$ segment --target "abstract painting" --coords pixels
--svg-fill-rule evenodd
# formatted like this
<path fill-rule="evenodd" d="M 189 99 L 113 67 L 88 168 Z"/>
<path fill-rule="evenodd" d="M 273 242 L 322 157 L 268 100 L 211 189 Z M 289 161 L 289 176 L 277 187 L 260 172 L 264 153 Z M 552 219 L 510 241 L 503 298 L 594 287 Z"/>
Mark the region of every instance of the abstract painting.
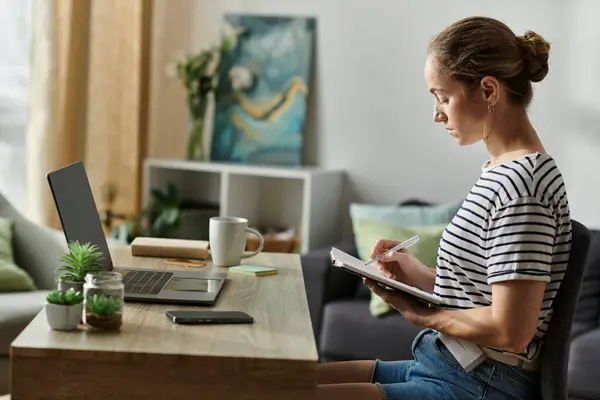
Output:
<path fill-rule="evenodd" d="M 223 53 L 219 69 L 218 86 L 215 95 L 215 111 L 211 145 L 211 160 L 270 165 L 301 165 L 309 85 L 311 74 L 315 29 L 315 18 L 226 14 L 223 23 L 223 47 L 228 50 Z"/>

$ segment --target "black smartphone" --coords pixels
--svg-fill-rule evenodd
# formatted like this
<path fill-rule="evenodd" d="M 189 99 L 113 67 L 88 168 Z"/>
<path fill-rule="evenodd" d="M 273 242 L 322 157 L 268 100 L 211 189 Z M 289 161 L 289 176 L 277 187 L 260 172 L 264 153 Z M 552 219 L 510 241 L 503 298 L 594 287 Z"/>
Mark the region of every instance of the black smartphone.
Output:
<path fill-rule="evenodd" d="M 240 311 L 214 311 L 192 310 L 178 310 L 174 311 L 167 311 L 166 315 L 173 323 L 182 324 L 249 324 L 253 323 L 253 318 L 249 315 Z"/>

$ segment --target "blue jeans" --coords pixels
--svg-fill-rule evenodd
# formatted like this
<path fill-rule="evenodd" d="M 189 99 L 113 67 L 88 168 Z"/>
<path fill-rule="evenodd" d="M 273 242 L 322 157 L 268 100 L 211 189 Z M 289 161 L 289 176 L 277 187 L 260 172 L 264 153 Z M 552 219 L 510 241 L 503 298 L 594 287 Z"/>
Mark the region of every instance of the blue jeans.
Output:
<path fill-rule="evenodd" d="M 528 371 L 493 360 L 487 359 L 470 373 L 464 370 L 437 336 L 437 332 L 431 329 L 425 329 L 417 335 L 412 345 L 414 360 L 406 361 L 376 361 L 372 381 L 379 386 L 387 400 L 422 399 L 455 399 L 466 400 L 470 399 L 489 400 L 511 399 L 526 400 L 540 399 L 540 383 L 539 372 Z"/>

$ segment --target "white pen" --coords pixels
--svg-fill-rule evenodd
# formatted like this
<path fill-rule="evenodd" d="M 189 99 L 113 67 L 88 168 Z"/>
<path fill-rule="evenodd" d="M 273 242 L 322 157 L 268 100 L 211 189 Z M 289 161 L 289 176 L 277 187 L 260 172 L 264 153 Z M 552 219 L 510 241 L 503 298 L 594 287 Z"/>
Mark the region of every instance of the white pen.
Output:
<path fill-rule="evenodd" d="M 379 260 L 385 255 L 388 253 L 400 250 L 408 247 L 418 242 L 420 238 L 419 235 L 415 235 L 415 236 L 405 241 L 404 241 L 393 247 L 380 254 L 376 257 L 367 262 L 365 265 L 369 265 Z"/>

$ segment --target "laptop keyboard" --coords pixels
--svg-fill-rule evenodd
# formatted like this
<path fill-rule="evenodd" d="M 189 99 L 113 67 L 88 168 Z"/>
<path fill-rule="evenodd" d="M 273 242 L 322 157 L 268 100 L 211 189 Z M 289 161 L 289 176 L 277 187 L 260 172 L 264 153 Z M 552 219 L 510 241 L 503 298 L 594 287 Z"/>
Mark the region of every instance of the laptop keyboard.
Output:
<path fill-rule="evenodd" d="M 130 271 L 123 277 L 123 283 L 125 287 L 125 293 L 128 294 L 151 295 L 155 295 L 159 293 L 173 275 L 172 272 L 131 271 Z"/>

